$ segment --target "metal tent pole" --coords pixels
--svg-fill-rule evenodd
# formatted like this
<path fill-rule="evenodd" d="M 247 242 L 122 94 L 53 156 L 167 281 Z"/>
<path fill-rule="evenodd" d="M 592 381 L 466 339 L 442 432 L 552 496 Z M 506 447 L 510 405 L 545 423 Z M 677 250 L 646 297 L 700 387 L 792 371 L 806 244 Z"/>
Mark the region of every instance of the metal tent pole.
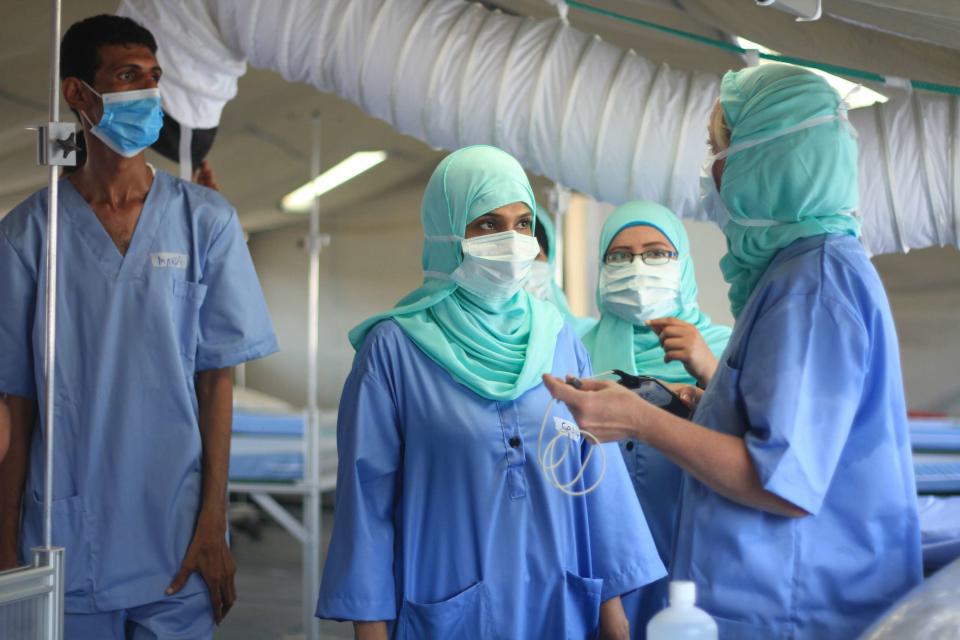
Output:
<path fill-rule="evenodd" d="M 306 484 L 303 517 L 307 534 L 303 546 L 303 612 L 304 632 L 306 640 L 317 640 L 320 636 L 319 621 L 314 614 L 320 579 L 320 545 L 322 526 L 319 485 L 318 455 L 319 423 L 318 390 L 319 346 L 319 258 L 323 241 L 319 229 L 320 204 L 318 195 L 313 200 L 310 213 L 309 234 L 307 245 L 309 253 L 308 300 L 308 336 L 307 417 L 305 437 L 304 479 Z M 320 143 L 320 115 L 314 112 L 312 122 L 312 151 L 311 174 L 314 179 L 321 173 Z"/>
<path fill-rule="evenodd" d="M 56 340 L 58 265 L 58 174 L 60 165 L 70 164 L 72 136 L 59 141 L 60 134 L 72 130 L 72 125 L 62 126 L 59 122 L 61 0 L 53 0 L 51 6 L 49 120 L 46 126 L 40 126 L 38 143 L 39 161 L 48 166 L 48 189 L 45 300 L 44 363 L 44 434 L 45 456 L 43 511 L 43 548 L 34 549 L 34 565 L 52 568 L 52 589 L 47 598 L 45 638 L 49 640 L 60 640 L 63 636 L 64 552 L 62 548 L 54 549 L 52 545 L 52 515 L 54 442 L 56 433 L 55 408 L 56 386 Z"/>

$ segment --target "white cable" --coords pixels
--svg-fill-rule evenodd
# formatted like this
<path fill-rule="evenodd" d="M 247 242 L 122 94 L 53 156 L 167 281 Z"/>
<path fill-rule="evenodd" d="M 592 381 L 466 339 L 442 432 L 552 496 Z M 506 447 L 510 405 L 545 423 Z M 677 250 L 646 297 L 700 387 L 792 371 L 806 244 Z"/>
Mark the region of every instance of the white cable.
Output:
<path fill-rule="evenodd" d="M 574 439 L 559 431 L 543 448 L 543 438 L 546 425 L 550 416 L 550 412 L 556 403 L 556 399 L 551 399 L 547 406 L 539 432 L 537 450 L 538 461 L 548 480 L 553 487 L 568 495 L 577 497 L 586 495 L 597 489 L 603 480 L 606 472 L 606 455 L 598 438 L 589 432 L 578 428 L 579 434 L 587 436 L 593 443 L 582 462 L 576 475 L 568 481 L 562 482 L 558 476 L 558 470 L 566 459 L 571 449 L 575 447 L 579 450 L 583 438 Z M 595 482 L 587 488 L 579 490 L 570 490 L 570 488 L 580 482 L 596 450 L 600 451 L 601 469 Z M 569 444 L 562 448 L 562 455 L 557 459 L 557 444 L 562 440 L 568 440 Z"/>
<path fill-rule="evenodd" d="M 553 397 L 547 406 L 539 430 L 537 445 L 537 455 L 538 461 L 548 480 L 553 487 L 570 496 L 584 496 L 596 490 L 604 479 L 607 467 L 606 452 L 600 445 L 602 444 L 596 436 L 572 423 L 576 428 L 580 437 L 575 439 L 558 429 L 556 434 L 547 444 L 544 449 L 543 441 L 547 423 L 557 400 Z M 583 460 L 577 473 L 572 479 L 562 482 L 558 476 L 557 471 L 565 461 L 571 449 L 575 447 L 578 451 L 582 443 L 582 436 L 589 438 L 593 443 Z M 596 451 L 600 451 L 600 472 L 593 484 L 584 489 L 571 491 L 570 488 L 580 482 Z M 569 440 L 569 444 L 562 448 L 562 453 L 557 459 L 558 445 L 564 439 Z M 612 374 L 611 370 L 584 379 L 597 379 Z"/>

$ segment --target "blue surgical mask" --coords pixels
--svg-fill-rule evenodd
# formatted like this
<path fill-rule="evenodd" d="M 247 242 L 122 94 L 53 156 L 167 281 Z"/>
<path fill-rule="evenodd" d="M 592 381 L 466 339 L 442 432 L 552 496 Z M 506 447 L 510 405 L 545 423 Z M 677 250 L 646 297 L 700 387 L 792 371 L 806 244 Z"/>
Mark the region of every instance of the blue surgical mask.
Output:
<path fill-rule="evenodd" d="M 136 156 L 158 139 L 163 123 L 163 114 L 159 89 L 154 88 L 141 90 L 106 93 L 101 95 L 84 82 L 88 89 L 100 97 L 103 103 L 103 114 L 99 122 L 95 125 L 86 114 L 81 113 L 91 126 L 91 133 L 117 154 L 130 158 Z"/>

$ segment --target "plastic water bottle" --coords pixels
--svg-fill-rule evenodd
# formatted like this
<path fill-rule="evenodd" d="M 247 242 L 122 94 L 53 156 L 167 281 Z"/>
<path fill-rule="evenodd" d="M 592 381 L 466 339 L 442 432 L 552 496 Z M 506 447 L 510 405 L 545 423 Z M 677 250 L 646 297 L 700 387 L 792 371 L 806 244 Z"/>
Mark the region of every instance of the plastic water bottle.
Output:
<path fill-rule="evenodd" d="M 696 596 L 696 584 L 689 581 L 674 581 L 669 584 L 669 607 L 661 611 L 650 620 L 647 627 L 647 640 L 718 640 L 718 629 L 714 620 L 704 611 L 695 606 Z"/>

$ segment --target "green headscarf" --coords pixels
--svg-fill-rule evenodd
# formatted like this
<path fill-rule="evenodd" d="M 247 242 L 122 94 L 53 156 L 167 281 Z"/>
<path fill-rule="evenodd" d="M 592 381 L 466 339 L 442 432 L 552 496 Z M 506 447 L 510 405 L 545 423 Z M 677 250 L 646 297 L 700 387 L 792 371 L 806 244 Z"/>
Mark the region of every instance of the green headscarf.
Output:
<path fill-rule="evenodd" d="M 645 225 L 658 229 L 671 242 L 679 255 L 681 270 L 680 311 L 676 317 L 697 327 L 713 354 L 719 357 L 725 348 L 731 333 L 731 328 L 712 324 L 710 318 L 700 310 L 697 302 L 698 290 L 688 237 L 680 219 L 666 207 L 652 202 L 637 201 L 624 204 L 612 212 L 603 225 L 600 244 L 601 270 L 604 257 L 614 239 L 621 231 L 629 227 Z M 583 341 L 591 355 L 594 372 L 618 369 L 634 374 L 650 375 L 665 381 L 679 383 L 696 383 L 695 379 L 688 373 L 681 362 L 664 363 L 664 351 L 656 334 L 647 325 L 634 325 L 605 310 L 598 288 L 597 302 L 602 314 L 599 323 L 583 337 Z"/>
<path fill-rule="evenodd" d="M 836 92 L 822 77 L 795 66 L 771 64 L 726 73 L 721 84 L 720 101 L 731 136 L 731 147 L 773 135 L 814 118 L 843 114 L 843 118 L 796 131 L 729 155 L 722 175 L 720 195 L 733 221 L 724 228 L 729 250 L 720 263 L 726 282 L 731 284 L 729 296 L 734 317 L 739 314 L 775 254 L 798 239 L 827 234 L 860 235 L 860 221 L 850 215 L 858 206 L 858 156 L 857 145 L 851 125 L 845 120 L 845 106 Z M 775 226 L 761 227 L 736 224 L 738 220 L 770 220 L 782 223 Z"/>
<path fill-rule="evenodd" d="M 427 186 L 422 205 L 421 216 L 425 237 L 421 259 L 425 275 L 424 284 L 401 300 L 394 309 L 366 320 L 351 331 L 349 336 L 354 349 L 359 349 L 371 329 L 380 322 L 391 317 L 419 348 L 458 381 L 483 397 L 495 400 L 512 400 L 541 383 L 541 375 L 551 370 L 558 334 L 564 322 L 554 305 L 529 296 L 523 289 L 507 301 L 492 301 L 472 294 L 440 274 L 451 274 L 462 262 L 460 242 L 469 223 L 494 209 L 516 202 L 524 202 L 535 212 L 536 204 L 526 174 L 518 162 L 506 152 L 491 146 L 471 146 L 459 150 L 446 157 L 435 170 Z"/>
<path fill-rule="evenodd" d="M 549 301 L 554 303 L 559 309 L 567 322 L 575 331 L 581 337 L 595 325 L 597 321 L 593 318 L 575 316 L 571 310 L 564 291 L 554 279 L 551 283 L 551 295 Z M 554 265 L 556 260 L 556 237 L 554 224 L 548 212 L 538 204 L 537 208 L 536 221 L 547 240 L 547 254 L 548 264 Z"/>

